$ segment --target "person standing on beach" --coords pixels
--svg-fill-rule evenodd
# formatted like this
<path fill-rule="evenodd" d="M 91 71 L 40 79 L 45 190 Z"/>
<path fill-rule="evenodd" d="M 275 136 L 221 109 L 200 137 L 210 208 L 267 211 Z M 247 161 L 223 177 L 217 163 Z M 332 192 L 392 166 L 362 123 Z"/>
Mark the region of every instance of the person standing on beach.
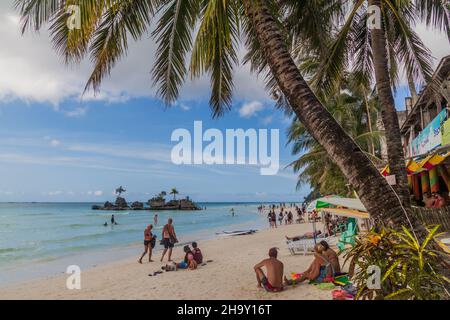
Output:
<path fill-rule="evenodd" d="M 157 226 L 158 218 L 158 214 L 155 214 L 154 217 L 154 222 L 155 228 Z"/>
<path fill-rule="evenodd" d="M 163 227 L 162 234 L 162 241 L 164 246 L 164 250 L 161 258 L 161 262 L 162 262 L 167 251 L 168 253 L 168 261 L 172 261 L 171 259 L 172 251 L 174 244 L 178 242 L 175 232 L 172 218 L 169 218 L 167 224 Z"/>
<path fill-rule="evenodd" d="M 278 292 L 283 290 L 283 280 L 284 266 L 282 262 L 277 259 L 277 248 L 271 248 L 269 251 L 269 258 L 263 260 L 259 263 L 254 266 L 255 271 L 258 285 L 258 287 L 263 287 L 266 291 L 271 292 Z M 261 268 L 265 267 L 267 271 L 267 277 Z"/>
<path fill-rule="evenodd" d="M 155 245 L 156 241 L 156 236 L 153 235 L 151 231 L 153 229 L 153 225 L 149 224 L 147 227 L 144 231 L 144 251 L 140 258 L 138 262 L 142 264 L 142 258 L 146 255 L 147 251 L 149 255 L 149 262 L 153 262 L 153 260 L 151 260 L 152 255 L 152 251 Z"/>
<path fill-rule="evenodd" d="M 111 218 L 111 224 L 114 225 L 116 224 L 114 215 L 112 215 Z"/>

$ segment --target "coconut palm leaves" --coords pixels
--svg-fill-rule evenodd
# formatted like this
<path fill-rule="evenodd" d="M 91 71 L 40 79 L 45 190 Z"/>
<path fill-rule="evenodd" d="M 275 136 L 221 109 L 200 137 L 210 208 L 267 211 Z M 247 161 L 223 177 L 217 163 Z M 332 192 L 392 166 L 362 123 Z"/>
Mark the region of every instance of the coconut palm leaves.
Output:
<path fill-rule="evenodd" d="M 193 77 L 198 77 L 207 71 L 210 75 L 212 90 L 210 101 L 210 105 L 213 111 L 213 116 L 219 116 L 226 110 L 231 108 L 232 103 L 233 75 L 233 67 L 239 63 L 236 51 L 239 40 L 239 20 L 241 8 L 237 1 L 210 0 L 203 3 L 202 13 L 202 19 L 194 45 L 192 55 L 190 67 L 192 72 Z"/>
<path fill-rule="evenodd" d="M 421 0 L 416 2 L 416 6 L 420 19 L 428 25 L 438 29 L 438 30 L 446 32 L 450 42 L 450 2 L 445 0 Z"/>
<path fill-rule="evenodd" d="M 107 0 L 102 1 L 86 0 L 61 1 L 53 0 L 16 0 L 15 5 L 22 15 L 22 31 L 32 28 L 38 30 L 48 23 L 55 49 L 68 63 L 81 61 L 88 53 L 94 66 L 93 70 L 86 85 L 86 89 L 91 88 L 98 90 L 104 77 L 108 75 L 119 59 L 126 55 L 130 35 L 135 40 L 139 40 L 147 30 L 156 10 L 163 0 L 123 0 L 119 1 Z M 67 22 L 71 14 L 67 9 L 72 5 L 77 5 L 82 23 L 80 29 L 68 30 Z"/>
<path fill-rule="evenodd" d="M 176 200 L 176 195 L 179 194 L 178 190 L 176 188 L 172 188 L 170 192 L 170 194 L 174 195 L 173 196 L 173 200 Z"/>
<path fill-rule="evenodd" d="M 383 0 L 381 4 L 381 10 L 387 41 L 388 58 L 390 65 L 390 73 L 391 83 L 394 88 L 400 79 L 399 73 L 403 67 L 407 77 L 423 83 L 430 80 L 432 72 L 431 64 L 432 58 L 431 53 L 414 30 L 415 24 L 421 20 L 422 16 L 417 6 L 422 2 L 409 1 Z M 345 22 L 340 29 L 335 38 L 329 45 L 329 49 L 326 53 L 326 59 L 322 59 L 322 63 L 313 83 L 315 87 L 322 88 L 328 93 L 333 92 L 340 78 L 344 77 L 344 72 L 350 68 L 355 72 L 360 72 L 373 83 L 373 60 L 371 44 L 371 30 L 367 27 L 368 11 L 368 4 L 366 0 L 357 0 L 351 4 Z M 440 17 L 440 21 L 445 18 Z"/>
<path fill-rule="evenodd" d="M 382 132 L 370 130 L 369 123 L 374 122 L 378 108 L 377 98 L 371 96 L 367 88 L 362 89 L 363 84 L 356 85 L 355 75 L 349 75 L 342 86 L 345 90 L 328 99 L 326 104 L 327 108 L 344 129 L 355 141 L 360 147 L 375 163 L 379 164 L 382 162 L 373 150 L 378 150 L 380 145 L 380 140 L 383 136 Z M 293 171 L 299 173 L 297 186 L 298 188 L 305 184 L 309 185 L 322 194 L 347 194 L 349 190 L 346 185 L 348 183 L 341 171 L 339 169 L 327 155 L 325 151 L 308 133 L 303 125 L 298 121 L 294 121 L 288 131 L 288 142 L 292 144 L 292 155 L 302 154 L 299 158 L 291 164 Z"/>
<path fill-rule="evenodd" d="M 186 56 L 192 47 L 192 33 L 198 17 L 199 1 L 195 0 L 175 0 L 168 3 L 161 11 L 161 17 L 153 34 L 158 44 L 157 57 L 153 70 L 154 83 L 158 85 L 158 93 L 164 100 L 168 104 L 174 102 L 178 96 L 180 87 L 183 83 L 187 73 L 186 62 Z"/>

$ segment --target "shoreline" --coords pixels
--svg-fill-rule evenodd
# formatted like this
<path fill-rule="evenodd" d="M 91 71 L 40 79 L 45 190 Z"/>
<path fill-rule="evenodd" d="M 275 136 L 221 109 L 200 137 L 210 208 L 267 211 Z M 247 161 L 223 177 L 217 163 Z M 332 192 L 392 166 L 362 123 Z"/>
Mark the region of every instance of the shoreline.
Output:
<path fill-rule="evenodd" d="M 159 262 L 161 251 L 155 251 L 153 257 L 154 262 L 148 263 L 144 257 L 144 264 L 139 264 L 137 260 L 142 248 L 134 257 L 99 265 L 94 268 L 82 270 L 81 280 L 82 290 L 67 290 L 66 285 L 67 275 L 61 275 L 29 281 L 0 288 L 0 299 L 7 299 L 331 299 L 331 292 L 318 289 L 311 285 L 303 284 L 276 294 L 268 293 L 261 289 L 257 288 L 253 266 L 261 260 L 267 257 L 267 252 L 270 247 L 279 247 L 279 258 L 285 265 L 285 275 L 289 276 L 293 272 L 300 272 L 307 269 L 312 260 L 311 255 L 303 256 L 298 255 L 292 256 L 286 248 L 284 236 L 301 234 L 312 230 L 312 225 L 308 223 L 278 226 L 277 229 L 265 229 L 251 235 L 228 237 L 216 237 L 212 239 L 199 241 L 199 246 L 203 252 L 205 260 L 214 261 L 193 271 L 182 270 L 175 272 L 167 272 L 149 278 L 148 274 L 159 270 L 164 263 Z M 183 256 L 181 248 L 176 247 L 173 253 L 173 261 L 180 261 Z"/>
<path fill-rule="evenodd" d="M 22 261 L 16 265 L 9 265 L 1 269 L 0 282 L 0 290 L 12 286 L 20 285 L 32 281 L 38 281 L 59 276 L 65 273 L 66 268 L 70 265 L 79 265 L 83 270 L 87 271 L 100 266 L 131 259 L 135 256 L 138 257 L 143 251 L 142 240 L 137 240 L 133 243 L 120 245 L 108 248 L 96 248 L 77 253 L 72 256 L 66 255 L 51 259 Z M 210 233 L 209 230 L 198 230 L 187 233 L 181 236 L 183 241 L 175 245 L 175 249 L 180 248 L 194 241 L 208 241 L 220 237 L 219 235 Z M 247 223 L 237 223 L 223 227 L 226 228 L 250 228 Z M 259 232 L 269 227 L 259 227 L 258 224 L 262 226 L 262 222 L 255 221 L 251 228 L 257 228 Z M 157 245 L 153 250 L 153 254 L 160 254 L 163 249 L 159 244 L 159 240 L 157 240 Z M 212 232 L 217 231 L 213 228 Z M 158 228 L 156 232 L 160 233 Z"/>

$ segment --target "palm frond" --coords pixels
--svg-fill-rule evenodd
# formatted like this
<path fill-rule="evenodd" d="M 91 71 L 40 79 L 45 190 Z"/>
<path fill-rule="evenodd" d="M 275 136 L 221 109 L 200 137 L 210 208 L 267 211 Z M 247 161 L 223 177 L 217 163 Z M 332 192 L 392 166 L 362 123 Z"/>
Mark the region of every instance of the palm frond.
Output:
<path fill-rule="evenodd" d="M 210 73 L 212 89 L 210 100 L 210 104 L 214 117 L 222 115 L 225 111 L 230 109 L 232 105 L 233 77 L 233 67 L 239 63 L 236 50 L 239 40 L 239 12 L 240 8 L 235 0 L 212 0 L 205 3 L 202 20 L 194 43 L 190 66 L 191 73 L 193 77 L 197 77 L 206 72 Z"/>
<path fill-rule="evenodd" d="M 158 86 L 157 94 L 162 97 L 166 104 L 174 102 L 178 97 L 179 93 L 179 89 L 184 82 L 187 71 L 186 62 L 186 56 L 192 47 L 192 35 L 198 16 L 200 8 L 200 4 L 199 0 L 171 0 L 161 10 L 161 15 L 156 28 L 152 34 L 155 39 L 158 46 L 156 54 L 156 60 L 152 72 L 154 84 Z"/>

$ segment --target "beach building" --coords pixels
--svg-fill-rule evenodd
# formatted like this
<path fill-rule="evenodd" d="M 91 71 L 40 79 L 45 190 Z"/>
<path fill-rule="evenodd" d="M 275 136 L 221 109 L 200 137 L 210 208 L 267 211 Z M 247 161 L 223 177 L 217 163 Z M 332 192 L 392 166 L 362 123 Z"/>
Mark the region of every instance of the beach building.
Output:
<path fill-rule="evenodd" d="M 447 196 L 450 190 L 450 109 L 449 105 L 450 97 L 450 55 L 443 58 L 440 62 L 433 75 L 433 80 L 423 88 L 417 98 L 407 97 L 405 101 L 406 109 L 399 117 L 403 146 L 407 163 L 406 162 L 410 190 L 416 201 L 422 202 L 425 194 L 440 193 Z M 381 171 L 385 176 L 389 175 L 389 167 L 387 166 Z"/>

